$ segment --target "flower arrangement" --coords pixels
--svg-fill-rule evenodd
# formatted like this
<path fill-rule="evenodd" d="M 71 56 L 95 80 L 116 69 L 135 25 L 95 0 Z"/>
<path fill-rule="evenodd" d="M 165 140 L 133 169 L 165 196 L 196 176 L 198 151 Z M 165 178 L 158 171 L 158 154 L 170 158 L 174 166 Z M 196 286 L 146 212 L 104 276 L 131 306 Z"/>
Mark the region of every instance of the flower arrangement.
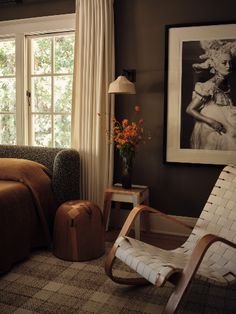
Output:
<path fill-rule="evenodd" d="M 112 123 L 112 128 L 111 139 L 115 146 L 119 151 L 119 152 L 122 157 L 126 157 L 130 156 L 134 157 L 134 155 L 138 146 L 145 143 L 144 136 L 144 130 L 143 126 L 144 122 L 144 119 L 142 118 L 137 121 L 131 122 L 126 118 L 124 119 L 120 122 L 114 117 L 113 116 Z M 137 105 L 134 107 L 135 113 L 140 112 L 140 107 L 141 106 Z"/>
<path fill-rule="evenodd" d="M 119 150 L 119 153 L 122 159 L 122 175 L 121 179 L 123 188 L 131 188 L 132 175 L 133 165 L 135 154 L 139 145 L 145 143 L 144 125 L 144 119 L 142 118 L 135 121 L 130 121 L 126 118 L 119 122 L 114 116 L 112 120 L 111 142 L 115 144 L 116 149 Z M 134 108 L 136 115 L 140 112 L 141 108 L 138 104 Z M 147 138 L 150 139 L 150 137 Z"/>

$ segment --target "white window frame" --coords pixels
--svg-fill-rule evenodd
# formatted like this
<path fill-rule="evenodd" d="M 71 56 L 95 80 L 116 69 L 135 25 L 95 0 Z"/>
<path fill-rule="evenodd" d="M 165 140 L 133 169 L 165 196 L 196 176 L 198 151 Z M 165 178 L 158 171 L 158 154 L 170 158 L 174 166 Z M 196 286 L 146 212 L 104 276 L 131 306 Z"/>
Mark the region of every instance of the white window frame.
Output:
<path fill-rule="evenodd" d="M 27 81 L 27 57 L 26 36 L 46 33 L 50 33 L 68 31 L 75 31 L 75 14 L 62 14 L 64 15 L 59 15 L 43 17 L 5 21 L 0 22 L 0 38 L 10 37 L 14 37 L 16 41 L 16 131 L 17 137 L 16 141 L 17 145 L 29 145 L 28 114 L 28 101 L 26 95 L 28 82 Z"/>

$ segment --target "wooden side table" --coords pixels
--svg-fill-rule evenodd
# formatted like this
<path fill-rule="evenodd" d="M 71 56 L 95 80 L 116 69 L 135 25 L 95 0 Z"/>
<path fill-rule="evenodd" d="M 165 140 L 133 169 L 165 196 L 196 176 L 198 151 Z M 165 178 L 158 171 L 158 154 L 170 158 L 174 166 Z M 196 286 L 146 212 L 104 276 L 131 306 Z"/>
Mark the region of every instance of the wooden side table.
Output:
<path fill-rule="evenodd" d="M 132 188 L 128 189 L 126 189 L 122 188 L 121 184 L 116 184 L 111 187 L 110 187 L 105 190 L 104 205 L 104 211 L 107 215 L 107 223 L 106 230 L 108 229 L 110 217 L 111 207 L 112 200 L 113 201 L 115 202 L 115 207 L 117 211 L 120 209 L 120 202 L 123 202 L 132 203 L 134 207 L 143 203 L 144 204 L 148 205 L 149 203 L 149 188 L 146 186 L 136 185 L 132 185 Z M 135 237 L 136 239 L 140 239 L 140 216 L 138 216 L 135 221 Z"/>

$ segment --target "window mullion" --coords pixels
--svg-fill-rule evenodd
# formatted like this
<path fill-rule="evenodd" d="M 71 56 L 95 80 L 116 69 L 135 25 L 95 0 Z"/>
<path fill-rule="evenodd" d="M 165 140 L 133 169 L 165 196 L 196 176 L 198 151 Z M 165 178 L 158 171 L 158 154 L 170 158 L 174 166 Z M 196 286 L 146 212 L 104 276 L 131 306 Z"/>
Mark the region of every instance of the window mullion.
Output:
<path fill-rule="evenodd" d="M 52 61 L 52 66 L 51 71 L 52 69 L 51 86 L 51 114 L 52 132 L 52 146 L 55 146 L 55 138 L 54 121 L 54 81 L 55 63 L 55 39 L 56 38 L 52 37 L 52 57 L 51 55 Z"/>
<path fill-rule="evenodd" d="M 26 55 L 25 38 L 24 34 L 18 33 L 16 36 L 16 134 L 17 138 L 16 141 L 18 145 L 24 145 L 28 144 L 27 135 L 27 114 L 25 106 L 26 100 L 26 88 L 27 84 L 26 79 L 27 79 L 26 72 Z"/>
<path fill-rule="evenodd" d="M 27 60 L 27 82 L 28 86 L 27 89 L 30 93 L 29 99 L 28 99 L 26 107 L 27 107 L 27 113 L 28 119 L 27 123 L 28 129 L 28 142 L 31 146 L 33 143 L 33 139 L 32 124 L 33 126 L 32 117 L 32 42 L 30 38 L 27 38 L 27 53 L 28 51 Z"/>

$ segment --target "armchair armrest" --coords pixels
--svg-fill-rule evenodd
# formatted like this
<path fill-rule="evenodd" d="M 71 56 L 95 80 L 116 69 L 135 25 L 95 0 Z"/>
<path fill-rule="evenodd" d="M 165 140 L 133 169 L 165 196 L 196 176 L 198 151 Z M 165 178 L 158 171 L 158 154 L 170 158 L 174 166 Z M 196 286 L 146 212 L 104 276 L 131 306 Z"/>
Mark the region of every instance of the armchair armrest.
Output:
<path fill-rule="evenodd" d="M 79 152 L 73 149 L 64 149 L 57 153 L 54 161 L 53 170 L 52 182 L 53 190 L 57 200 L 58 204 L 59 205 L 66 201 L 80 199 L 80 157 Z"/>
<path fill-rule="evenodd" d="M 210 246 L 214 243 L 219 241 L 236 249 L 236 244 L 224 238 L 211 234 L 206 234 L 197 242 L 195 247 L 194 248 L 190 258 L 183 271 L 183 274 L 194 276 L 205 254 Z"/>
<path fill-rule="evenodd" d="M 198 269 L 201 262 L 205 254 L 210 246 L 214 243 L 218 241 L 222 242 L 236 249 L 236 244 L 224 238 L 211 234 L 205 235 L 199 240 L 194 248 L 189 260 L 186 265 L 179 277 L 177 277 L 177 283 L 176 288 L 174 292 L 169 299 L 164 311 L 164 314 L 174 313 L 177 309 L 180 301 L 186 290 L 190 282 L 193 278 Z"/>

